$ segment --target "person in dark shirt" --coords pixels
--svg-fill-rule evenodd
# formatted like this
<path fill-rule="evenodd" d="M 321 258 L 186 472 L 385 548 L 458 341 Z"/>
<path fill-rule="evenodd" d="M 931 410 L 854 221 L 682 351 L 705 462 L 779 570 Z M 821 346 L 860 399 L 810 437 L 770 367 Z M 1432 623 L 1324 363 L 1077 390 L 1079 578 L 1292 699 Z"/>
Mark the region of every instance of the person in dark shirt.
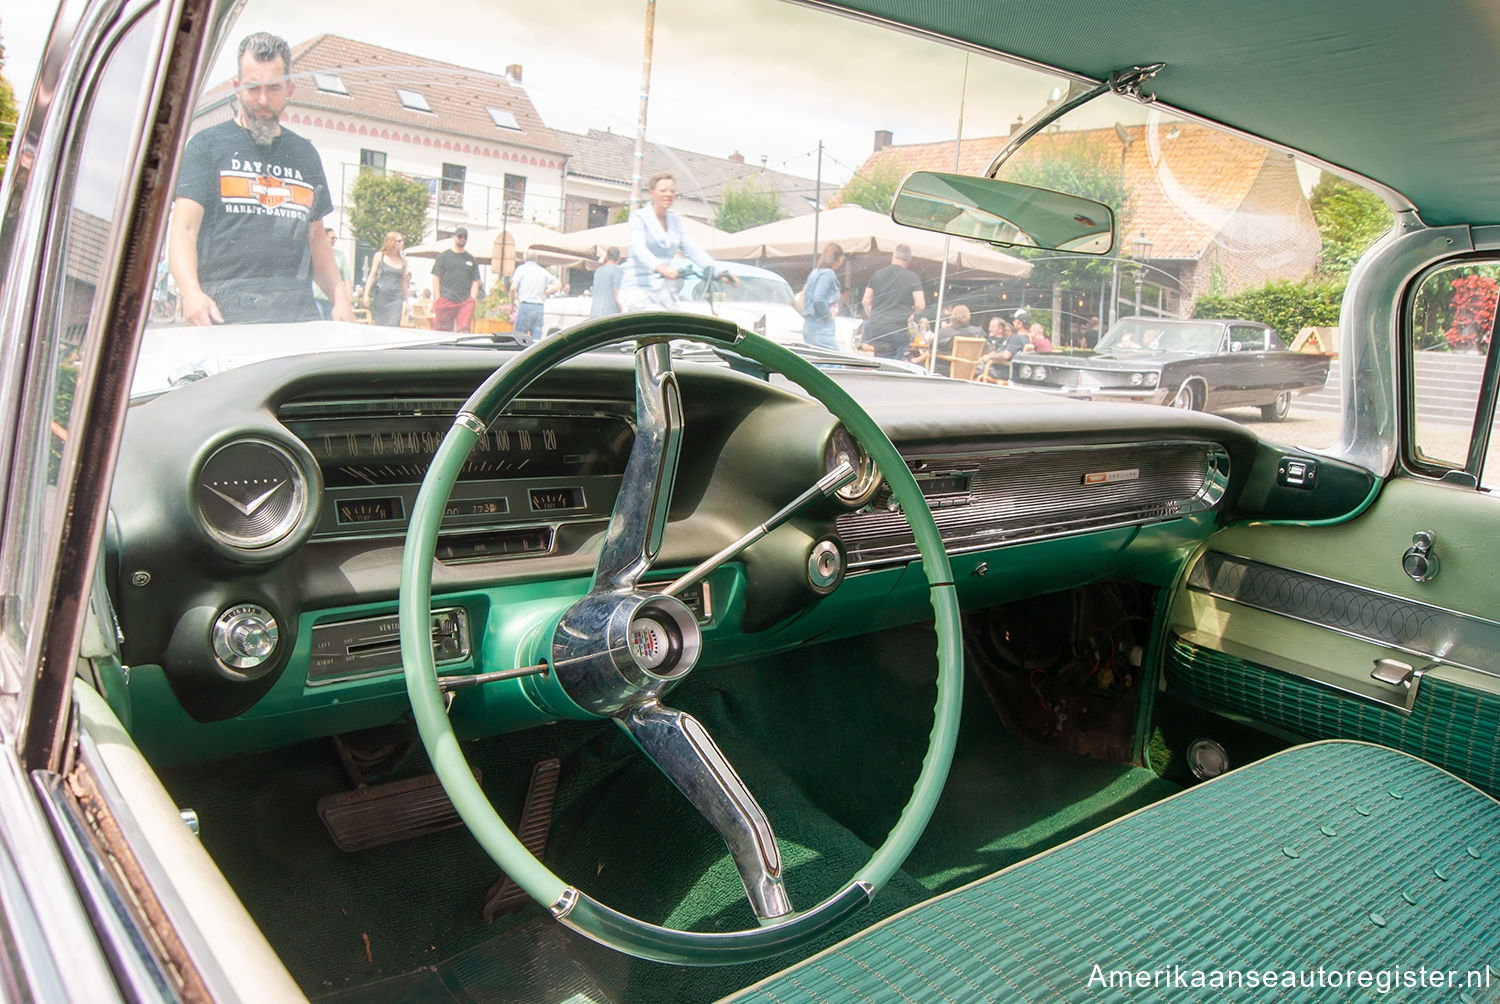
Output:
<path fill-rule="evenodd" d="M 352 302 L 321 219 L 333 209 L 319 153 L 306 139 L 282 127 L 280 120 L 295 88 L 289 77 L 291 54 L 286 40 L 260 31 L 241 40 L 233 119 L 200 131 L 187 144 L 174 202 L 168 242 L 170 267 L 181 294 L 183 319 L 189 324 L 310 320 L 320 317 L 312 292 L 313 280 L 328 295 L 332 320 L 353 321 Z"/>
<path fill-rule="evenodd" d="M 911 251 L 908 245 L 898 244 L 893 251 L 891 263 L 873 274 L 864 292 L 863 305 L 867 320 L 863 341 L 872 348 L 877 356 L 889 358 L 905 358 L 910 345 L 910 325 L 912 316 L 925 309 L 926 302 L 919 277 L 910 269 Z"/>
<path fill-rule="evenodd" d="M 433 294 L 433 330 L 466 332 L 470 330 L 479 288 L 479 269 L 477 261 L 467 250 L 468 230 L 464 227 L 457 227 L 452 235 L 453 247 L 438 254 L 432 270 Z"/>

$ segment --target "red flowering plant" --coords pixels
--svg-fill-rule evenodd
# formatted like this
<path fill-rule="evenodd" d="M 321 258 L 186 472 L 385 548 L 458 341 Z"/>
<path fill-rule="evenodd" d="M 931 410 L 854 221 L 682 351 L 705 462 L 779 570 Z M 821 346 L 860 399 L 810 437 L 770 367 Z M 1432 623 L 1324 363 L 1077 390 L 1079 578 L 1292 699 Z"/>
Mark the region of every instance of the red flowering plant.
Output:
<path fill-rule="evenodd" d="M 1453 325 L 1444 333 L 1448 344 L 1455 351 L 1477 350 L 1487 344 L 1493 328 L 1500 285 L 1495 279 L 1479 275 L 1469 275 L 1452 280 L 1451 285 L 1454 291 L 1450 306 L 1453 313 Z"/>

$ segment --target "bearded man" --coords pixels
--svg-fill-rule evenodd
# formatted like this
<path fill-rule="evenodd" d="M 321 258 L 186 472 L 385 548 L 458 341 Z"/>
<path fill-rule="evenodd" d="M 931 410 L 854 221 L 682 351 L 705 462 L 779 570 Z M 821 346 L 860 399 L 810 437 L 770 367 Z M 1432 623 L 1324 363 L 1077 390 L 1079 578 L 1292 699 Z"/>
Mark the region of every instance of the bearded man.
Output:
<path fill-rule="evenodd" d="M 285 39 L 260 31 L 244 38 L 239 45 L 239 75 L 234 81 L 234 118 L 194 134 L 187 145 L 176 191 L 169 237 L 169 263 L 181 295 L 182 315 L 188 324 L 315 320 L 320 316 L 311 290 L 314 280 L 328 296 L 333 320 L 353 321 L 352 304 L 321 220 L 333 209 L 320 156 L 309 141 L 281 126 L 281 118 L 295 89 L 290 75 L 291 51 Z"/>

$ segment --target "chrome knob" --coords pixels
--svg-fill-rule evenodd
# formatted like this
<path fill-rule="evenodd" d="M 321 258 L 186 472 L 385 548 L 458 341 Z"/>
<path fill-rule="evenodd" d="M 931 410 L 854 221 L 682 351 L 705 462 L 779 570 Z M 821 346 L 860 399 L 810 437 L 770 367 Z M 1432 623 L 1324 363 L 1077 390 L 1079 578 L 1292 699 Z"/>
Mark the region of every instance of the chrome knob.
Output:
<path fill-rule="evenodd" d="M 215 654 L 226 667 L 243 672 L 256 669 L 269 662 L 275 654 L 279 639 L 278 625 L 273 615 L 267 609 L 255 604 L 241 604 L 224 610 L 215 622 L 212 629 L 212 642 Z"/>
<path fill-rule="evenodd" d="M 1402 555 L 1402 566 L 1407 575 L 1417 582 L 1429 581 L 1437 576 L 1439 569 L 1439 562 L 1435 550 L 1436 532 L 1424 530 L 1414 534 L 1412 545 Z"/>

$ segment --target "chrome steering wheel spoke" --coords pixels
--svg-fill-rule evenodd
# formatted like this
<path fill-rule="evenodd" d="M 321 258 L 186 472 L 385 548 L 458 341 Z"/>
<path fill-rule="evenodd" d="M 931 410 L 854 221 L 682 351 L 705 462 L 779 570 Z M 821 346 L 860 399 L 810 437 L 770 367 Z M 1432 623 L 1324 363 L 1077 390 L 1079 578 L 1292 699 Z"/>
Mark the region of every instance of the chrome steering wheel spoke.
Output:
<path fill-rule="evenodd" d="M 772 828 L 762 809 L 703 725 L 690 714 L 651 701 L 622 710 L 614 718 L 723 838 L 735 863 L 756 916 L 763 921 L 786 916 L 793 911 L 783 883 L 781 858 Z"/>
<path fill-rule="evenodd" d="M 684 422 L 680 393 L 671 365 L 669 342 L 664 339 L 643 340 L 635 354 L 637 425 L 635 438 L 601 552 L 592 587 L 592 592 L 613 592 L 632 589 L 657 557 L 666 526 L 681 447 Z"/>

